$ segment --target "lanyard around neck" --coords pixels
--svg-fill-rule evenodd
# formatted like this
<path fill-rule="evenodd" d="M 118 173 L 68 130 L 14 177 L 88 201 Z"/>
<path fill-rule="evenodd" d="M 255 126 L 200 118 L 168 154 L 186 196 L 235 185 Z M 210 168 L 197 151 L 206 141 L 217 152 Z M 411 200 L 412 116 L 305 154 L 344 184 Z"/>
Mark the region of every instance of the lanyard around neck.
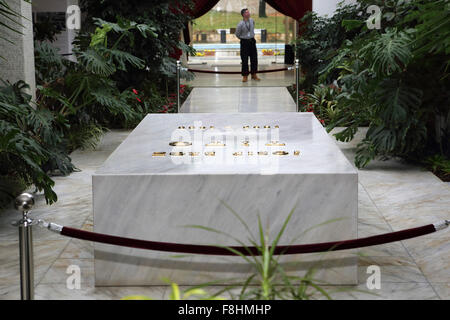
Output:
<path fill-rule="evenodd" d="M 249 19 L 248 21 L 248 25 L 247 22 L 247 21 L 244 20 L 244 23 L 246 27 L 249 32 L 251 31 L 250 28 L 251 30 L 250 26 L 251 28 L 251 23 Z"/>

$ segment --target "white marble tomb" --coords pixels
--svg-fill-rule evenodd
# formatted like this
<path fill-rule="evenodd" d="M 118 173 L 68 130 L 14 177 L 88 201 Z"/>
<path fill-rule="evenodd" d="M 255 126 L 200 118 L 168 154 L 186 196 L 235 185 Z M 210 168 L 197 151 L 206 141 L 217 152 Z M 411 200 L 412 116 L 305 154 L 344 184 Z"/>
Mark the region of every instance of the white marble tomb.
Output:
<path fill-rule="evenodd" d="M 270 240 L 274 239 L 291 210 L 296 209 L 279 244 L 299 244 L 342 240 L 357 238 L 357 202 L 358 174 L 312 113 L 236 113 L 228 114 L 197 113 L 193 114 L 149 114 L 111 155 L 93 176 L 94 232 L 139 239 L 179 243 L 219 245 L 239 245 L 236 241 L 224 235 L 186 226 L 199 225 L 220 230 L 248 244 L 249 233 L 224 204 L 228 205 L 244 219 L 256 238 L 258 213 Z M 190 285 L 219 280 L 225 284 L 248 275 L 250 268 L 241 257 L 185 255 L 181 257 L 171 253 L 156 252 L 95 243 L 95 286 L 125 286 L 166 284 L 161 278 L 165 277 L 181 285 Z M 313 264 L 318 268 L 317 278 L 331 284 L 357 284 L 357 258 L 352 250 L 328 253 L 285 256 L 280 259 L 286 271 L 301 275 Z M 170 146 L 170 142 L 184 142 L 189 146 Z"/>

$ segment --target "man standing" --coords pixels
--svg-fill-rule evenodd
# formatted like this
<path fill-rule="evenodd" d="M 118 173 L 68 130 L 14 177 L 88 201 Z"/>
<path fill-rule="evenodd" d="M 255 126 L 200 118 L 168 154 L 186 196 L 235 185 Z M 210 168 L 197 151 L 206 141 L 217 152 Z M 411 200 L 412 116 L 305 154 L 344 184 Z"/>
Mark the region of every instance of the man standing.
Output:
<path fill-rule="evenodd" d="M 238 23 L 235 33 L 236 37 L 240 39 L 240 53 L 242 61 L 242 70 L 243 82 L 247 82 L 249 73 L 248 59 L 250 56 L 251 66 L 251 72 L 253 80 L 260 80 L 257 76 L 257 72 L 258 64 L 256 43 L 254 29 L 255 24 L 254 20 L 250 18 L 250 11 L 246 8 L 241 10 L 241 14 L 244 19 Z"/>

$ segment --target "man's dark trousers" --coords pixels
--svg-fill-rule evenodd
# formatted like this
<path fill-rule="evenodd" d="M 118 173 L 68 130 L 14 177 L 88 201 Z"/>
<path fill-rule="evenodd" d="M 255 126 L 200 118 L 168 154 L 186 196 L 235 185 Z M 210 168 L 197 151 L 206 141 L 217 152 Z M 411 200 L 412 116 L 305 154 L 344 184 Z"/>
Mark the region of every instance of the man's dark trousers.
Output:
<path fill-rule="evenodd" d="M 251 67 L 251 74 L 256 74 L 258 66 L 257 51 L 256 45 L 256 41 L 253 37 L 252 39 L 241 39 L 240 44 L 241 44 L 241 48 L 240 53 L 242 61 L 242 76 L 248 76 L 249 74 L 248 58 L 250 57 Z"/>

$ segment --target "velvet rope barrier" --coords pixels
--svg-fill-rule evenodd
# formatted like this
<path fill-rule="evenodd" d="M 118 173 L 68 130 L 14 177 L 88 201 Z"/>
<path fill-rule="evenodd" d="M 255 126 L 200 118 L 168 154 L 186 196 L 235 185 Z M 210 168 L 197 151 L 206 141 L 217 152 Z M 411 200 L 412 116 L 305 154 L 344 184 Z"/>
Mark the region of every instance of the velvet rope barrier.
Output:
<path fill-rule="evenodd" d="M 169 252 L 191 254 L 214 255 L 226 256 L 237 255 L 237 252 L 247 256 L 256 256 L 261 255 L 260 250 L 256 247 L 231 246 L 227 248 L 223 246 L 184 244 L 160 242 L 134 239 L 102 234 L 81 230 L 40 221 L 40 224 L 52 231 L 56 232 L 64 236 L 101 243 L 148 250 Z M 413 238 L 432 233 L 447 228 L 450 222 L 449 219 L 445 221 L 414 228 L 379 235 L 356 239 L 312 244 L 292 245 L 281 245 L 276 247 L 274 251 L 275 255 L 285 255 L 310 253 L 351 249 L 384 244 Z"/>
<path fill-rule="evenodd" d="M 194 69 L 188 68 L 187 70 L 191 72 L 199 73 L 203 73 L 222 74 L 241 74 L 241 71 L 218 71 L 212 70 Z M 274 72 L 287 71 L 291 69 L 289 68 L 281 68 L 277 69 L 274 69 L 262 70 L 255 72 L 258 73 L 269 73 Z"/>

